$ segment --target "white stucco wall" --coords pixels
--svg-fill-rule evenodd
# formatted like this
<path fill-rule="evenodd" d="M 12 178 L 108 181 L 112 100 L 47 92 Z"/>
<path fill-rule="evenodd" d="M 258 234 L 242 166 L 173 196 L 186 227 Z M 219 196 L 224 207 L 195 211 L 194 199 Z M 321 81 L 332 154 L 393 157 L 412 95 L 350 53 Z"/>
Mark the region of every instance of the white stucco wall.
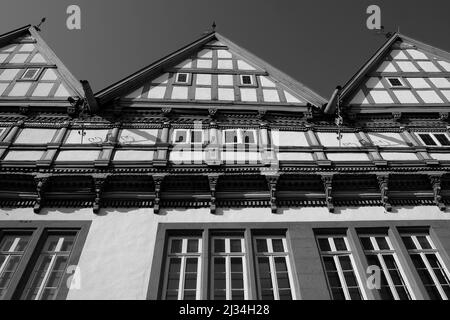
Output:
<path fill-rule="evenodd" d="M 92 221 L 78 265 L 81 272 L 81 289 L 71 289 L 68 295 L 68 299 L 146 299 L 149 282 L 158 223 L 229 222 L 280 222 L 325 221 L 424 220 L 449 220 L 448 215 L 444 214 L 436 207 L 428 206 L 424 207 L 416 207 L 394 208 L 393 212 L 387 213 L 380 207 L 348 208 L 336 208 L 336 213 L 329 213 L 326 208 L 279 208 L 279 214 L 272 214 L 269 208 L 219 209 L 216 215 L 210 214 L 208 208 L 182 210 L 178 209 L 162 209 L 160 215 L 153 214 L 153 210 L 145 208 L 127 209 L 102 209 L 100 215 L 93 214 L 91 209 L 43 209 L 39 215 L 33 213 L 32 208 L 0 209 L 0 221 L 23 220 L 88 220 Z"/>

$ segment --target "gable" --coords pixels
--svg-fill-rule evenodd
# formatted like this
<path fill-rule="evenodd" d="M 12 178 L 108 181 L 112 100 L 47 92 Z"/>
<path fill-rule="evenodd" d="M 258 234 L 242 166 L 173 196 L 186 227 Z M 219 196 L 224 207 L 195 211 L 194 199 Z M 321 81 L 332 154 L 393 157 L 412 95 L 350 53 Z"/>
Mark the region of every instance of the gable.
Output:
<path fill-rule="evenodd" d="M 43 41 L 31 28 L 14 37 L 0 43 L 0 101 L 23 100 L 46 100 L 67 101 L 68 96 L 75 96 L 80 94 L 80 90 L 79 85 Z"/>
<path fill-rule="evenodd" d="M 300 107 L 296 111 L 309 109 L 311 106 L 320 107 L 327 101 L 308 88 L 229 40 L 215 32 L 210 32 L 192 43 L 102 90 L 94 95 L 102 105 L 119 98 L 129 106 L 138 105 L 146 105 L 166 103 L 183 105 L 194 104 L 198 107 L 217 104 L 225 107 L 236 105 L 234 108 L 244 105 L 254 108 L 261 106 L 268 108 L 279 106 L 286 110 L 292 107 Z"/>
<path fill-rule="evenodd" d="M 188 58 L 173 66 L 166 68 L 165 72 L 155 76 L 135 90 L 122 97 L 136 101 L 157 101 L 161 100 L 175 102 L 187 101 L 194 102 L 240 103 L 277 104 L 283 104 L 306 105 L 306 99 L 296 92 L 268 73 L 265 69 L 249 59 L 244 57 L 221 42 L 215 40 L 206 44 Z"/>
<path fill-rule="evenodd" d="M 424 111 L 429 107 L 450 106 L 450 59 L 447 53 L 402 36 L 398 36 L 392 44 L 361 78 L 358 86 L 353 89 L 351 94 L 344 99 L 345 104 L 351 107 L 387 107 L 391 106 L 396 107 L 406 106 L 417 107 Z"/>

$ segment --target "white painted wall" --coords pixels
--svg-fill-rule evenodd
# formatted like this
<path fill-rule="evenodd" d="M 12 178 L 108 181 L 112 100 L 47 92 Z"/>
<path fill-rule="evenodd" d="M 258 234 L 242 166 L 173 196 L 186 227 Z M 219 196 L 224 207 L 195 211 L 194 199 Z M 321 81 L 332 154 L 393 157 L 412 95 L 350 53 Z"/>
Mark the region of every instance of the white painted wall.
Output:
<path fill-rule="evenodd" d="M 0 221 L 20 220 L 24 221 L 49 220 L 88 220 L 92 222 L 78 265 L 81 272 L 81 288 L 69 290 L 68 299 L 146 299 L 153 257 L 153 249 L 155 245 L 162 246 L 162 243 L 155 244 L 157 227 L 159 223 L 190 223 L 197 222 L 201 223 L 230 222 L 298 222 L 329 221 L 432 220 L 449 220 L 448 215 L 443 214 L 437 207 L 428 206 L 424 207 L 416 207 L 394 208 L 393 212 L 386 213 L 382 207 L 336 208 L 336 214 L 331 213 L 325 208 L 279 208 L 279 214 L 275 215 L 270 212 L 270 208 L 218 209 L 216 215 L 210 214 L 208 208 L 182 210 L 178 209 L 163 209 L 160 215 L 153 214 L 153 210 L 145 208 L 125 209 L 102 209 L 100 215 L 94 215 L 91 209 L 43 209 L 40 215 L 34 214 L 32 208 L 0 209 Z"/>

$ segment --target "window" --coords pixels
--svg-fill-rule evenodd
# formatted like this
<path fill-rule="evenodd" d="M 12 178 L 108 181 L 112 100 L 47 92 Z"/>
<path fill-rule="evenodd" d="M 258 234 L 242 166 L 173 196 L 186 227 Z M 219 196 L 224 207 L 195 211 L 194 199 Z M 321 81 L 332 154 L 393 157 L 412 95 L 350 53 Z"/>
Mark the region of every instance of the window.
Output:
<path fill-rule="evenodd" d="M 63 280 L 64 275 L 68 266 L 68 261 L 74 245 L 77 233 L 75 231 L 69 232 L 61 232 L 51 231 L 47 236 L 38 258 L 34 266 L 24 291 L 22 295 L 22 299 L 33 300 L 54 300 L 60 288 L 64 285 Z"/>
<path fill-rule="evenodd" d="M 241 75 L 240 77 L 241 81 L 241 85 L 254 85 L 253 77 L 250 75 Z"/>
<path fill-rule="evenodd" d="M 292 271 L 290 265 L 286 239 L 285 237 L 255 237 L 254 244 L 256 252 L 255 254 L 257 281 L 259 294 L 259 298 L 263 300 L 290 300 L 295 299 L 295 293 L 293 289 Z"/>
<path fill-rule="evenodd" d="M 447 134 L 443 133 L 420 133 L 418 135 L 425 145 L 432 146 L 450 146 L 450 140 Z"/>
<path fill-rule="evenodd" d="M 232 237 L 212 237 L 212 262 L 211 269 L 212 289 L 213 299 L 218 300 L 247 300 L 249 291 L 248 287 L 247 270 L 247 261 L 244 238 L 241 236 L 236 236 Z"/>
<path fill-rule="evenodd" d="M 6 295 L 8 288 L 21 261 L 30 239 L 30 235 L 26 233 L 19 233 L 15 232 L 13 233 L 5 232 L 0 239 L 0 300 Z"/>
<path fill-rule="evenodd" d="M 360 238 L 369 266 L 376 266 L 380 269 L 381 281 L 381 287 L 378 289 L 381 299 L 386 300 L 410 300 L 411 298 L 409 291 L 404 279 L 397 256 L 395 252 L 388 236 L 381 234 L 383 235 L 361 235 Z"/>
<path fill-rule="evenodd" d="M 388 82 L 390 83 L 391 87 L 405 87 L 405 85 L 400 78 L 387 78 Z"/>
<path fill-rule="evenodd" d="M 402 238 L 405 245 L 416 269 L 431 299 L 435 299 L 448 300 L 450 297 L 450 275 L 441 258 L 438 251 L 433 243 L 429 233 L 403 233 Z"/>
<path fill-rule="evenodd" d="M 342 235 L 342 236 L 337 235 L 335 236 L 320 236 L 317 238 L 319 247 L 332 297 L 335 300 L 359 300 L 363 299 L 360 282 L 355 272 L 355 263 L 346 237 Z"/>
<path fill-rule="evenodd" d="M 202 241 L 199 237 L 171 237 L 169 240 L 169 244 L 167 258 L 163 298 L 169 300 L 199 300 L 200 298 L 201 261 Z"/>
<path fill-rule="evenodd" d="M 2 221 L 0 225 L 0 299 L 19 299 L 46 300 L 65 299 L 69 290 L 68 278 L 77 270 L 68 270 L 68 266 L 76 266 L 91 222 L 83 221 L 67 221 L 25 222 Z M 49 223 L 53 228 L 46 228 Z M 21 229 L 23 224 L 27 229 Z"/>
<path fill-rule="evenodd" d="M 202 130 L 180 129 L 175 129 L 174 132 L 173 139 L 173 143 L 178 144 L 190 143 L 193 144 L 202 144 L 203 142 L 203 132 Z"/>
<path fill-rule="evenodd" d="M 177 73 L 176 76 L 176 83 L 183 84 L 188 84 L 189 82 L 189 74 L 187 73 Z"/>
<path fill-rule="evenodd" d="M 21 80 L 37 80 L 38 77 L 40 72 L 40 68 L 27 68 L 21 77 Z"/>
<path fill-rule="evenodd" d="M 238 129 L 228 129 L 223 131 L 223 140 L 224 144 L 256 144 L 256 130 Z"/>

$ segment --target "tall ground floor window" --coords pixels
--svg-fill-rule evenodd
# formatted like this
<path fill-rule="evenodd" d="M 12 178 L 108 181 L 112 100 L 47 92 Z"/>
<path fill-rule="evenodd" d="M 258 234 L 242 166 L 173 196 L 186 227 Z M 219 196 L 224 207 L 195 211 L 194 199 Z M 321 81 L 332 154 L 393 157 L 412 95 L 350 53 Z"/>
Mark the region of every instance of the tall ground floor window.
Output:
<path fill-rule="evenodd" d="M 69 290 L 69 279 L 75 268 L 68 270 L 70 266 L 76 267 L 91 221 L 66 221 L 62 222 L 54 221 L 18 222 L 7 221 L 9 222 L 0 222 L 0 299 L 54 300 L 59 299 L 65 299 Z"/>
<path fill-rule="evenodd" d="M 284 232 L 279 230 L 273 234 L 260 233 L 256 234 L 247 233 L 242 230 L 208 230 L 206 237 L 203 230 L 193 231 L 202 236 L 185 236 L 174 234 L 169 235 L 166 242 L 166 249 L 162 299 L 200 299 L 205 298 L 219 300 L 245 300 L 250 299 L 287 300 L 296 298 L 288 241 Z"/>

